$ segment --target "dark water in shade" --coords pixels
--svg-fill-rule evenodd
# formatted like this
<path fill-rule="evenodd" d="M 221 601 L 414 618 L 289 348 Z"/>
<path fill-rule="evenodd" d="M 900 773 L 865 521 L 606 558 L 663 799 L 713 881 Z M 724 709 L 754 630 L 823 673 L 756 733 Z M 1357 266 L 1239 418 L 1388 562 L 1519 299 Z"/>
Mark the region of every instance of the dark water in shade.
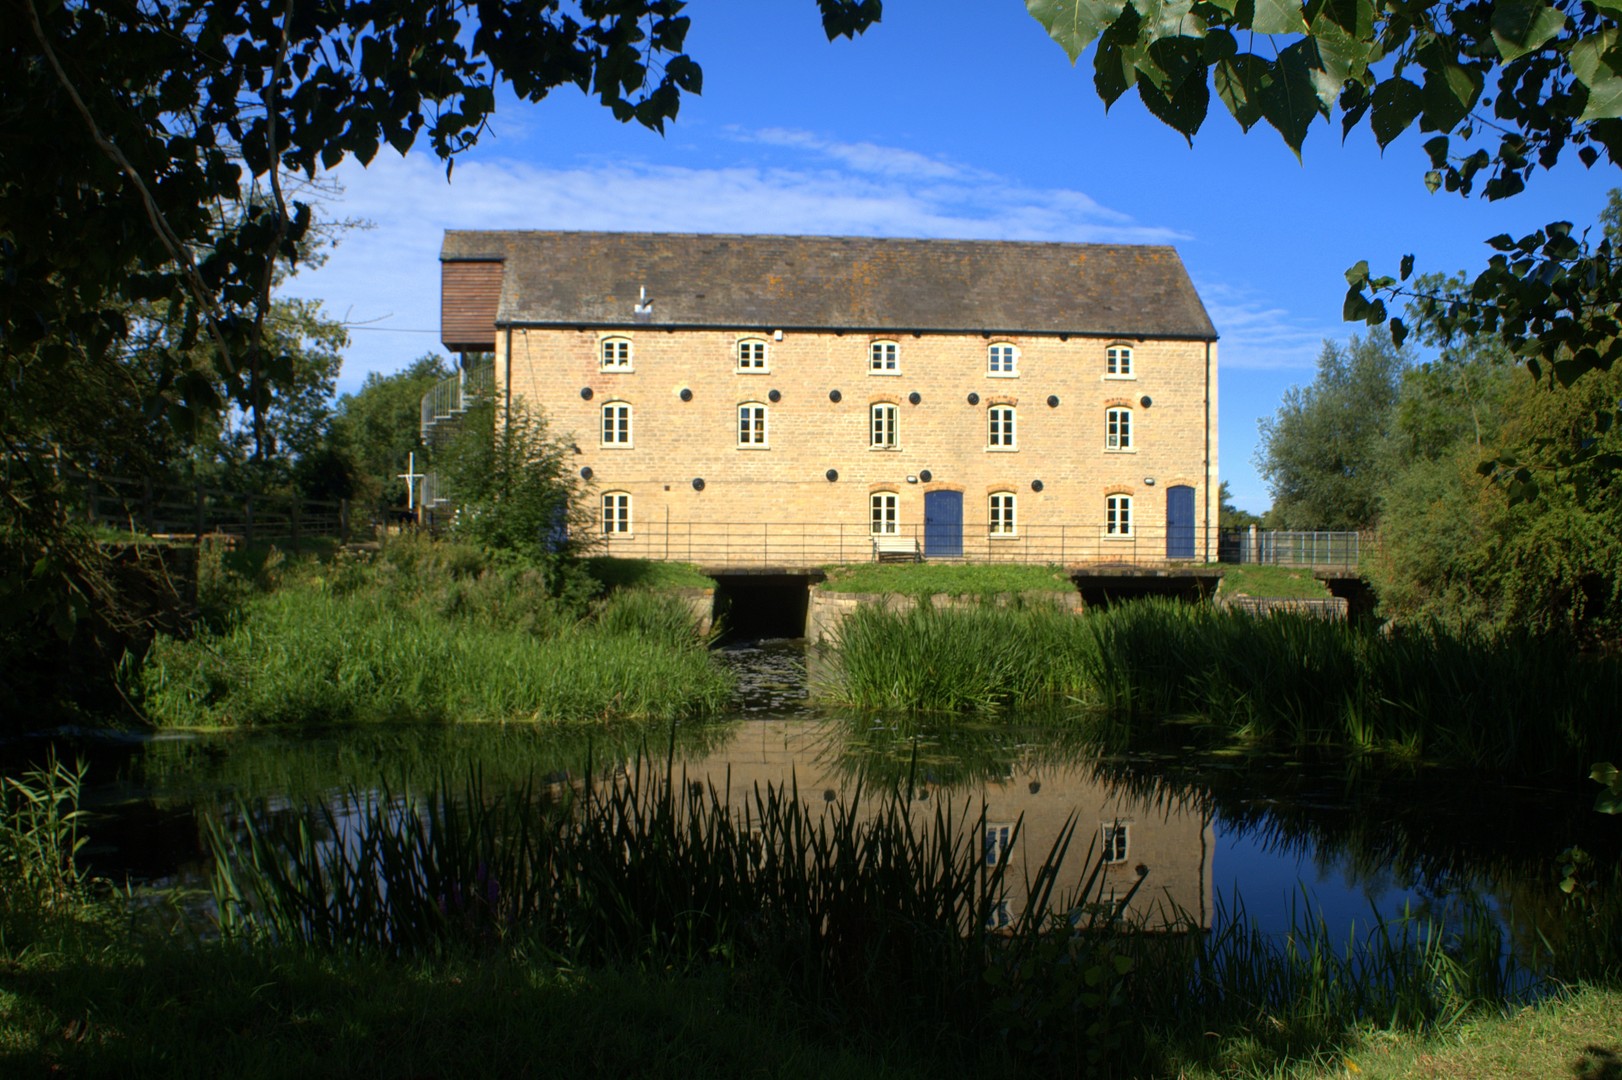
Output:
<path fill-rule="evenodd" d="M 761 642 L 721 650 L 740 680 L 734 713 L 720 722 L 649 731 L 561 732 L 525 725 L 401 725 L 124 737 L 60 734 L 52 738 L 62 756 L 90 762 L 88 863 L 94 873 L 141 889 L 204 892 L 207 887 L 206 817 L 236 815 L 239 801 L 276 815 L 317 802 L 344 809 L 384 783 L 397 792 L 480 770 L 487 790 L 534 780 L 557 783 L 632 765 L 639 756 L 726 789 L 739 805 L 756 784 L 795 783 L 808 803 L 899 785 L 922 810 L 946 802 L 985 816 L 984 857 L 1025 865 L 1040 860 L 1067 822 L 1076 825 L 1070 867 L 1090 852 L 1105 855 L 1104 887 L 1120 896 L 1138 884 L 1129 913 L 1149 925 L 1173 908 L 1211 928 L 1238 911 L 1264 929 L 1282 934 L 1308 905 L 1338 941 L 1380 916 L 1448 912 L 1462 897 L 1484 897 L 1497 909 L 1557 919 L 1560 906 L 1558 855 L 1573 843 L 1604 859 L 1622 855 L 1622 819 L 1593 813 L 1591 786 L 1579 778 L 1567 789 L 1490 784 L 1433 769 L 1301 764 L 1282 758 L 1226 755 L 1201 746 L 1199 730 L 1169 725 L 1157 731 L 1110 734 L 1060 714 L 1016 723 L 879 723 L 811 706 L 806 693 L 817 667 L 799 642 Z M 0 770 L 11 775 L 44 756 L 46 739 L 0 744 Z"/>

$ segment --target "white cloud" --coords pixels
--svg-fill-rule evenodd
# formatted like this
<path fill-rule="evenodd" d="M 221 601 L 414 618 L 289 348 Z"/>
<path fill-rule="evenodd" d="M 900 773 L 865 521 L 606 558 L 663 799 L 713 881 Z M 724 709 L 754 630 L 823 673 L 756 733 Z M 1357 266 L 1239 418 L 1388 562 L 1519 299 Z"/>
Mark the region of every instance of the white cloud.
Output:
<path fill-rule="evenodd" d="M 1224 368 L 1270 370 L 1313 369 L 1325 338 L 1342 339 L 1347 335 L 1344 323 L 1322 324 L 1303 319 L 1287 309 L 1263 301 L 1251 290 L 1228 283 L 1196 280 L 1196 286 L 1221 337 L 1221 363 Z"/>

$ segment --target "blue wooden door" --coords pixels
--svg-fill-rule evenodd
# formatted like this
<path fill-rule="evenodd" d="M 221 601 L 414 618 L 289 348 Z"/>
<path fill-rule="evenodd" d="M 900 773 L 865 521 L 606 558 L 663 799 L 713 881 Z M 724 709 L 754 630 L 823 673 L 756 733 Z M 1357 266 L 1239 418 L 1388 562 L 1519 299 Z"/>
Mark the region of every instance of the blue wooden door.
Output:
<path fill-rule="evenodd" d="M 962 541 L 962 492 L 938 490 L 926 492 L 924 502 L 925 512 L 924 557 L 961 557 L 963 552 Z"/>
<path fill-rule="evenodd" d="M 1166 558 L 1171 559 L 1191 559 L 1195 557 L 1195 490 L 1190 486 L 1178 485 L 1166 489 Z"/>

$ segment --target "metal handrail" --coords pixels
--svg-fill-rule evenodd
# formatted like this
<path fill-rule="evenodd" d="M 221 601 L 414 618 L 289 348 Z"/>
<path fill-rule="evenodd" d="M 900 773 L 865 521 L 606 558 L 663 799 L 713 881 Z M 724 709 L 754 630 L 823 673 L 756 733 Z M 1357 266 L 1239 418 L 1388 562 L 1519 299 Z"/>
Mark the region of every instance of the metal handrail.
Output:
<path fill-rule="evenodd" d="M 494 362 L 457 370 L 456 374 L 440 381 L 422 396 L 421 403 L 420 435 L 423 442 L 429 442 L 436 428 L 448 421 L 457 419 L 478 403 L 490 399 L 494 392 Z"/>

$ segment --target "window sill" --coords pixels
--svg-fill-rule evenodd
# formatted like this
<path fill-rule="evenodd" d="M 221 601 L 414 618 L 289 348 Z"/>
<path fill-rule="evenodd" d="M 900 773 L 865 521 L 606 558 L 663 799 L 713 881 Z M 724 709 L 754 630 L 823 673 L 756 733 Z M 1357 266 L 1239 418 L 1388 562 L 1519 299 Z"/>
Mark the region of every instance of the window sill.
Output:
<path fill-rule="evenodd" d="M 1135 381 L 1137 377 L 1135 374 L 1109 374 L 1105 373 L 1102 377 L 1104 381 Z"/>
<path fill-rule="evenodd" d="M 766 444 L 740 444 L 736 448 L 741 451 L 767 451 L 772 448 Z"/>
<path fill-rule="evenodd" d="M 992 542 L 1003 541 L 1013 541 L 1019 539 L 1019 534 L 1015 533 L 992 533 L 988 534 L 988 540 Z"/>
<path fill-rule="evenodd" d="M 989 446 L 984 448 L 986 453 L 1017 453 L 1020 449 L 1016 446 Z"/>
<path fill-rule="evenodd" d="M 1102 539 L 1106 542 L 1123 542 L 1135 540 L 1135 536 L 1130 533 L 1106 534 Z"/>
<path fill-rule="evenodd" d="M 634 373 L 634 368 L 628 367 L 606 367 L 598 369 L 600 374 L 607 374 Z"/>
<path fill-rule="evenodd" d="M 630 532 L 618 532 L 616 533 L 608 533 L 602 534 L 607 542 L 626 541 L 635 539 L 635 534 Z"/>
<path fill-rule="evenodd" d="M 869 452 L 894 453 L 898 453 L 900 449 L 898 445 L 882 446 L 869 445 Z"/>
<path fill-rule="evenodd" d="M 599 449 L 608 450 L 627 450 L 634 449 L 634 444 L 628 443 L 601 443 Z"/>
<path fill-rule="evenodd" d="M 899 377 L 902 373 L 898 370 L 881 370 L 869 369 L 868 374 L 872 376 Z"/>
<path fill-rule="evenodd" d="M 760 375 L 770 374 L 770 370 L 765 368 L 734 368 L 734 374 Z"/>
<path fill-rule="evenodd" d="M 1108 454 L 1134 454 L 1138 452 L 1136 447 L 1106 447 L 1104 452 Z"/>
<path fill-rule="evenodd" d="M 989 371 L 985 374 L 989 378 L 1012 379 L 1016 379 L 1020 377 L 1020 373 L 1016 371 L 1012 372 L 997 372 Z"/>

